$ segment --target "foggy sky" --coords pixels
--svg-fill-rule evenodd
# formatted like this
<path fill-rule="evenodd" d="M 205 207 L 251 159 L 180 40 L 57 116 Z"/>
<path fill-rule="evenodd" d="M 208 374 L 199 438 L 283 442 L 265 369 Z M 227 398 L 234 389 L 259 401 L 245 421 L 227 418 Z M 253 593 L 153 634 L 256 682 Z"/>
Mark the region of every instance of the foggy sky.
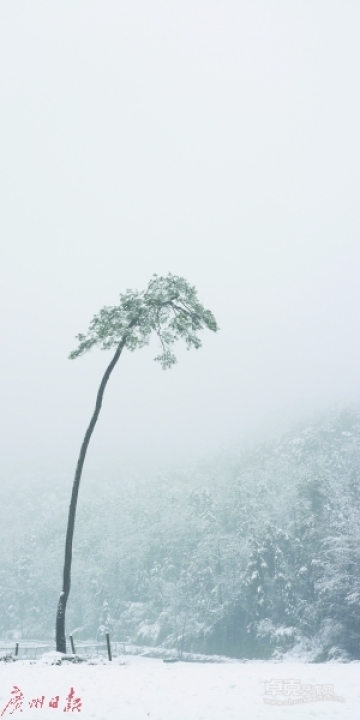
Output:
<path fill-rule="evenodd" d="M 165 373 L 153 360 L 157 346 L 123 354 L 111 379 L 90 450 L 89 463 L 174 459 L 180 462 L 241 443 L 244 439 L 332 405 L 360 400 L 359 277 L 359 145 L 360 6 L 357 2 L 266 0 L 86 2 L 3 0 L 0 9 L 1 143 L 1 417 L 1 462 L 73 464 L 94 405 L 97 387 L 111 355 L 97 350 L 75 361 L 67 360 L 78 332 L 85 332 L 92 317 L 103 305 L 116 304 L 120 291 L 145 288 L 152 274 L 180 274 L 197 287 L 200 300 L 215 313 L 220 333 L 203 335 L 203 348 L 195 352 L 178 348 L 178 365 Z"/>

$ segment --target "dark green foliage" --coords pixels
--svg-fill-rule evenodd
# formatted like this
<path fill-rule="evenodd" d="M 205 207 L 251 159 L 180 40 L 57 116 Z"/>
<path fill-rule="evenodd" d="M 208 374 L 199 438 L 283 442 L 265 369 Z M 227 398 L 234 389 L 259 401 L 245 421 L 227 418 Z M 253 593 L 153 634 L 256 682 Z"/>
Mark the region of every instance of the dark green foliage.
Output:
<path fill-rule="evenodd" d="M 132 351 L 147 345 L 153 332 L 159 337 L 162 351 L 155 359 L 165 370 L 177 362 L 171 348 L 178 339 L 184 339 L 188 349 L 202 347 L 198 332 L 206 328 L 214 331 L 218 330 L 216 321 L 210 310 L 206 310 L 198 300 L 196 289 L 188 284 L 184 278 L 169 274 L 165 277 L 153 276 L 146 290 L 142 292 L 127 290 L 125 294 L 120 294 L 120 303 L 116 306 L 104 307 L 92 318 L 87 335 L 79 334 L 77 338 L 79 342 L 78 348 L 69 355 L 71 359 L 77 358 L 96 346 L 104 350 L 116 348 L 125 336 L 125 347 Z"/>
<path fill-rule="evenodd" d="M 199 303 L 195 288 L 189 285 L 183 278 L 169 274 L 166 278 L 154 275 L 146 290 L 142 292 L 128 290 L 125 294 L 120 294 L 120 302 L 118 306 L 104 308 L 91 320 L 88 335 L 78 334 L 79 346 L 71 353 L 70 358 L 75 359 L 96 346 L 104 350 L 115 348 L 115 352 L 101 379 L 96 398 L 95 407 L 81 445 L 74 478 L 68 516 L 65 546 L 62 587 L 57 606 L 55 633 L 57 652 L 66 653 L 66 630 L 65 626 L 66 610 L 71 587 L 72 555 L 73 543 L 79 488 L 88 447 L 100 413 L 104 395 L 110 376 L 118 362 L 124 347 L 132 351 L 149 343 L 152 332 L 156 333 L 163 351 L 154 359 L 161 363 L 163 369 L 169 368 L 177 362 L 172 347 L 176 340 L 184 339 L 188 350 L 192 347 L 197 349 L 202 345 L 197 333 L 205 328 L 216 331 L 217 325 L 214 316 Z"/>

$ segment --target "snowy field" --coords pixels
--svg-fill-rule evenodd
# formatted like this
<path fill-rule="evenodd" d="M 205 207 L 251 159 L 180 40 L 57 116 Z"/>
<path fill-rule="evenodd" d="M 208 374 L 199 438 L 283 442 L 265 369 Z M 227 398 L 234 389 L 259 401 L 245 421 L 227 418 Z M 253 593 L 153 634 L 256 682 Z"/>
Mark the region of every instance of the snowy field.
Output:
<path fill-rule="evenodd" d="M 35 663 L 24 661 L 0 663 L 0 716 L 52 720 L 63 716 L 64 710 L 85 720 L 245 720 L 314 720 L 360 720 L 360 663 L 341 664 L 337 663 L 317 664 L 254 662 L 237 662 L 205 664 L 185 662 L 165 663 L 159 659 L 127 655 L 110 663 L 105 661 L 98 664 L 75 664 L 49 665 L 49 656 Z M 9 705 L 11 696 L 15 701 Z"/>

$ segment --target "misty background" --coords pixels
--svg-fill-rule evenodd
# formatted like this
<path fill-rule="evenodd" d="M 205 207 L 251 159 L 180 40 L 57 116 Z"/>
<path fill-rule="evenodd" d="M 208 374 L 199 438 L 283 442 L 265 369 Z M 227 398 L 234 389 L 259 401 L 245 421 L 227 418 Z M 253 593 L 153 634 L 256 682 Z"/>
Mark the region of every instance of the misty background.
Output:
<path fill-rule="evenodd" d="M 359 339 L 359 126 L 360 9 L 357 2 L 302 1 L 144 2 L 4 2 L 0 7 L 1 167 L 1 456 L 3 468 L 46 466 L 51 477 L 64 467 L 64 482 L 70 486 L 79 448 L 94 405 L 98 384 L 111 355 L 95 351 L 74 362 L 67 360 L 78 332 L 85 332 L 93 315 L 104 305 L 112 305 L 126 288 L 143 290 L 153 273 L 182 275 L 197 287 L 200 301 L 214 312 L 221 332 L 203 335 L 203 348 L 199 352 L 177 349 L 179 364 L 165 373 L 153 361 L 157 347 L 124 353 L 110 383 L 85 466 L 84 482 L 87 469 L 173 462 L 180 465 L 274 432 L 305 416 L 360 400 Z"/>

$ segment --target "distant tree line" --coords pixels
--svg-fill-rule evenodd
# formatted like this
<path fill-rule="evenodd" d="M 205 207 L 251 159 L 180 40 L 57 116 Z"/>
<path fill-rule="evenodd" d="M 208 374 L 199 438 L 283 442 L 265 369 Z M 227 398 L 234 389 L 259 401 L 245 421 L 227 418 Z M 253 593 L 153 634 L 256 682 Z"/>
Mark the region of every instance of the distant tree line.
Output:
<path fill-rule="evenodd" d="M 68 630 L 80 638 L 100 638 L 109 629 L 113 639 L 249 658 L 281 657 L 293 648 L 314 660 L 360 658 L 360 413 L 355 409 L 329 415 L 237 457 L 219 457 L 190 471 L 102 482 L 100 495 L 94 483 L 79 505 L 74 545 L 74 582 L 68 609 Z M 53 608 L 56 601 L 61 563 L 59 504 L 66 511 L 68 487 L 60 483 L 50 492 L 40 479 L 35 497 L 29 482 L 20 499 L 2 483 L 1 501 L 6 510 L 0 530 L 2 549 L 0 569 L 0 637 L 8 638 L 16 636 L 53 639 Z"/>

